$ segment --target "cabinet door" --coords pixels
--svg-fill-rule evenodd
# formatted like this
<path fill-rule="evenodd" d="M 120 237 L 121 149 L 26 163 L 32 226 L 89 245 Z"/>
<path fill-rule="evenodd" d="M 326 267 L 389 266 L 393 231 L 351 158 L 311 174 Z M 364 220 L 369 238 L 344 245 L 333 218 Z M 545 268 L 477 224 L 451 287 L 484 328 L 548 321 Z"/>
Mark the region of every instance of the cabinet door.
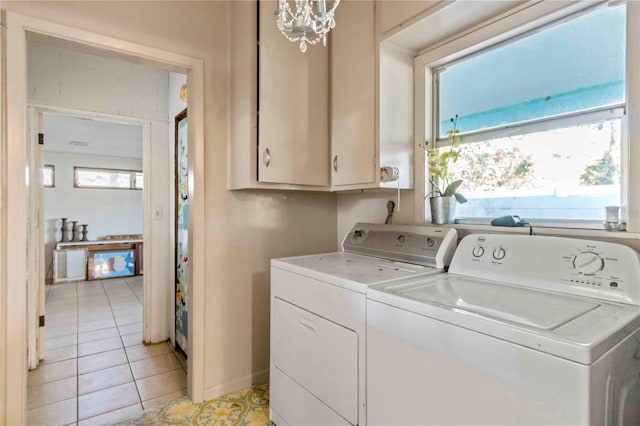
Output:
<path fill-rule="evenodd" d="M 341 1 L 336 12 L 336 28 L 331 31 L 331 89 L 332 93 L 331 110 L 332 186 L 360 184 L 375 182 L 375 148 L 376 144 L 375 131 L 375 27 L 374 23 L 375 15 L 374 1 Z"/>
<path fill-rule="evenodd" d="M 259 1 L 259 39 L 258 158 L 258 181 L 263 182 L 322 186 L 329 185 L 328 87 L 328 49 L 321 45 L 309 46 L 305 54 L 300 51 L 297 43 L 290 42 L 278 30 L 273 12 L 276 8 L 276 1 Z"/>

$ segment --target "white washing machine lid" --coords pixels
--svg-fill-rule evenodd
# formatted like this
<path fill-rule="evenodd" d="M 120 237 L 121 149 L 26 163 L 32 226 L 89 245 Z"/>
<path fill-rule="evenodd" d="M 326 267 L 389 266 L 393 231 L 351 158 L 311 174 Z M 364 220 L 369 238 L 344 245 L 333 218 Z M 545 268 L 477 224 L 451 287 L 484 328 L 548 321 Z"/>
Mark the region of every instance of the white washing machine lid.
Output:
<path fill-rule="evenodd" d="M 367 298 L 473 330 L 524 346 L 584 364 L 590 364 L 640 326 L 640 307 L 526 288 L 492 281 L 476 279 L 452 274 L 443 274 L 407 282 L 385 284 L 369 288 Z"/>
<path fill-rule="evenodd" d="M 365 294 L 370 285 L 393 282 L 441 273 L 442 269 L 393 261 L 374 257 L 342 252 L 274 259 L 271 262 L 272 267 L 295 273 Z"/>
<path fill-rule="evenodd" d="M 462 310 L 497 320 L 547 330 L 553 329 L 574 319 L 598 307 L 599 304 L 576 299 L 572 297 L 530 290 L 523 288 L 502 285 L 487 282 L 480 286 L 476 285 L 473 280 L 466 277 L 449 276 L 445 279 L 433 284 L 415 285 L 405 289 L 399 289 L 396 294 L 416 300 Z"/>

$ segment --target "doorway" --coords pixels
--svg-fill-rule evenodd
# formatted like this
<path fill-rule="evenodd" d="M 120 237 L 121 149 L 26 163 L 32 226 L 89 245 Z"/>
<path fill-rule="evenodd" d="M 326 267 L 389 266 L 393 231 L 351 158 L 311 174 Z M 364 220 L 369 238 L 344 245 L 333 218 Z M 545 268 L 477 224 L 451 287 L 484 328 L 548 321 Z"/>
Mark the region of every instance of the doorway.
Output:
<path fill-rule="evenodd" d="M 37 130 L 39 136 L 30 153 L 43 149 L 45 158 L 31 168 L 35 172 L 45 167 L 50 179 L 41 196 L 30 197 L 31 217 L 43 211 L 44 254 L 32 256 L 45 266 L 46 303 L 40 303 L 40 327 L 29 327 L 29 371 L 27 394 L 27 421 L 36 424 L 46 419 L 107 421 L 186 394 L 186 359 L 172 353 L 170 345 L 145 346 L 143 322 L 144 280 L 154 289 L 168 288 L 164 270 L 156 270 L 153 256 L 144 269 L 143 257 L 162 255 L 143 248 L 152 240 L 162 249 L 162 240 L 171 241 L 170 205 L 152 200 L 155 181 L 170 179 L 171 140 L 166 140 L 170 125 L 167 121 L 169 72 L 137 64 L 131 77 L 131 65 L 124 61 L 100 57 L 39 41 L 28 43 L 29 93 L 48 93 L 51 89 L 51 80 L 37 75 L 38 69 L 46 69 L 56 82 L 56 96 L 40 96 L 48 106 L 30 107 L 30 130 Z M 55 75 L 62 72 L 89 76 L 93 68 L 107 68 L 118 84 L 104 81 L 105 75 L 96 76 L 93 88 L 81 87 L 94 96 L 105 96 L 120 89 L 120 85 L 135 86 L 141 78 L 147 82 L 113 107 L 125 109 L 130 101 L 140 110 L 135 115 L 144 115 L 145 103 L 165 104 L 164 116 L 138 117 L 86 112 L 91 100 L 79 93 L 74 76 Z M 163 313 L 170 324 L 172 310 L 152 305 L 147 308 L 151 315 Z M 29 291 L 29 323 L 35 325 L 35 299 Z M 153 88 L 159 94 L 150 100 L 144 93 Z M 74 110 L 55 105 L 68 104 L 72 95 Z M 164 162 L 166 171 L 148 166 Z M 32 341 L 37 333 L 38 348 L 33 350 Z M 71 72 L 67 66 L 70 62 L 75 69 Z M 111 105 L 102 105 L 108 112 Z M 37 366 L 38 357 L 43 365 Z"/>
<path fill-rule="evenodd" d="M 27 97 L 25 86 L 27 41 L 28 36 L 44 34 L 68 44 L 72 40 L 77 44 L 82 44 L 84 50 L 102 50 L 108 56 L 136 57 L 140 61 L 155 64 L 170 70 L 188 72 L 190 87 L 189 107 L 190 111 L 189 143 L 196 159 L 202 159 L 203 141 L 203 98 L 202 94 L 203 72 L 202 61 L 130 43 L 124 44 L 120 41 L 88 32 L 45 22 L 11 13 L 7 13 L 7 119 L 7 152 L 12 161 L 8 162 L 3 158 L 6 171 L 4 186 L 9 188 L 4 206 L 6 222 L 13 225 L 2 230 L 11 251 L 2 251 L 4 265 L 20 265 L 20 259 L 16 253 L 25 252 L 21 249 L 26 247 L 26 237 L 28 204 L 26 198 L 26 182 L 20 180 L 19 170 L 27 165 L 30 158 L 24 147 L 27 132 L 24 126 L 26 113 Z M 23 423 L 26 410 L 26 369 L 25 360 L 15 348 L 23 347 L 22 342 L 26 342 L 25 328 L 26 297 L 20 294 L 26 283 L 26 271 L 17 267 L 8 269 L 2 280 L 4 294 L 10 292 L 16 295 L 9 304 L 6 299 L 2 300 L 3 315 L 11 320 L 4 322 L 5 330 L 12 329 L 11 333 L 4 332 L 6 343 L 3 348 L 11 347 L 16 354 L 1 357 L 4 379 L 12 384 L 18 392 L 8 392 L 4 389 L 0 390 L 0 395 L 5 402 L 7 423 Z M 194 294 L 188 299 L 191 315 L 189 324 L 190 336 L 201 335 L 201 306 L 203 286 L 201 260 L 204 247 L 202 237 L 196 234 L 189 241 L 191 259 L 189 280 Z M 150 306 L 169 306 L 169 297 L 148 285 L 145 270 L 144 299 L 144 337 L 146 341 L 154 342 L 166 339 L 170 325 L 165 318 L 150 310 Z M 197 402 L 202 399 L 202 342 L 198 339 L 189 339 L 190 348 L 188 390 L 191 398 Z M 203 168 L 201 162 L 190 159 L 189 168 L 194 177 L 189 190 L 194 196 L 190 204 L 190 218 L 195 225 L 203 223 Z M 152 195 L 149 205 L 153 220 L 145 222 L 145 237 L 147 225 L 153 229 L 154 221 L 168 216 L 169 211 L 157 208 Z M 159 252 L 153 243 L 154 250 L 145 250 L 146 269 L 157 260 L 153 257 Z M 153 172 L 144 180 L 155 177 Z M 151 132 L 155 123 L 150 122 Z"/>

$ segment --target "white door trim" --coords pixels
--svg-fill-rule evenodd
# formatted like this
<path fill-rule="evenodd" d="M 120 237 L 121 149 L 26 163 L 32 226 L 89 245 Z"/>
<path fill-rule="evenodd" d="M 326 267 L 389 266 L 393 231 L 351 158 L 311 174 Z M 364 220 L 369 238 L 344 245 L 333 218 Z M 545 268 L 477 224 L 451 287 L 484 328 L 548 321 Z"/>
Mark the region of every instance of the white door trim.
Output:
<path fill-rule="evenodd" d="M 26 349 L 26 275 L 27 185 L 25 180 L 28 161 L 27 156 L 27 132 L 26 85 L 26 41 L 14 21 L 10 26 L 7 19 L 6 40 L 6 126 L 7 138 L 2 149 L 6 154 L 2 163 L 3 178 L 2 187 L 3 191 L 2 222 L 4 239 L 3 260 L 4 269 L 1 278 L 2 304 L 0 308 L 3 312 L 2 325 L 3 340 L 1 344 L 4 375 L 3 383 L 5 415 L 4 424 L 25 424 L 24 407 L 25 409 L 27 364 Z"/>
<path fill-rule="evenodd" d="M 88 118 L 115 123 L 143 125 L 147 123 L 154 122 L 164 123 L 169 121 L 156 119 L 124 116 L 113 114 L 59 106 L 54 106 L 38 103 L 28 102 L 28 107 L 32 107 L 40 112 L 54 114 Z"/>
<path fill-rule="evenodd" d="M 27 303 L 27 337 L 28 369 L 32 369 L 37 368 L 39 362 L 38 349 L 38 328 L 37 319 L 40 314 L 39 309 L 39 273 L 38 260 L 36 260 L 41 254 L 39 247 L 39 229 L 37 221 L 37 208 L 39 207 L 35 202 L 34 185 L 38 185 L 34 181 L 36 177 L 35 172 L 36 160 L 35 149 L 37 145 L 38 122 L 37 113 L 33 108 L 28 108 L 27 117 L 28 123 L 28 133 L 27 137 L 29 170 L 28 175 L 28 218 L 29 237 L 27 241 L 28 258 Z M 36 240 L 37 233 L 38 239 Z"/>
<path fill-rule="evenodd" d="M 164 340 L 158 319 L 163 313 L 170 316 L 172 310 L 159 309 L 154 313 L 154 307 L 160 306 L 157 301 L 166 299 L 166 295 L 158 294 L 158 290 L 163 292 L 169 289 L 152 285 L 153 281 L 154 270 L 164 265 L 154 265 L 152 254 L 154 243 L 154 236 L 152 230 L 152 202 L 151 191 L 143 191 L 143 210 L 144 214 L 143 227 L 143 239 L 145 246 L 143 253 L 143 264 L 148 266 L 143 277 L 144 296 L 143 311 L 144 321 L 143 340 L 150 343 Z M 166 122 L 162 120 L 152 120 L 141 118 L 127 117 L 110 114 L 71 108 L 29 103 L 29 109 L 39 113 L 46 113 L 77 117 L 88 118 L 115 123 L 138 125 L 142 127 L 143 165 L 142 169 L 146 182 L 152 182 L 151 151 L 152 147 L 151 136 L 151 121 Z M 31 317 L 27 321 L 34 321 Z M 32 364 L 29 359 L 30 370 Z"/>
<path fill-rule="evenodd" d="M 188 393 L 195 403 L 203 399 L 204 355 L 204 248 L 204 63 L 201 59 L 170 52 L 59 24 L 6 11 L 6 120 L 7 139 L 3 141 L 2 188 L 2 227 L 0 235 L 4 235 L 0 263 L 5 266 L 0 277 L 2 323 L 0 327 L 0 368 L 4 374 L 0 404 L 6 408 L 1 424 L 24 424 L 26 409 L 26 267 L 25 257 L 26 249 L 27 209 L 25 173 L 28 162 L 26 148 L 27 126 L 27 90 L 26 39 L 28 33 L 36 33 L 139 58 L 169 69 L 185 71 L 188 75 L 189 141 L 189 194 L 190 198 L 189 223 L 193 224 L 189 233 L 189 251 L 191 255 L 189 277 L 190 293 L 187 304 L 190 314 L 189 328 Z"/>
<path fill-rule="evenodd" d="M 44 191 L 42 184 L 43 150 L 38 141 L 42 123 L 41 119 L 42 114 L 33 107 L 29 107 L 27 115 L 29 128 L 27 137 L 29 169 L 28 199 L 29 223 L 29 237 L 27 243 L 28 257 L 29 261 L 28 267 L 27 302 L 28 344 L 28 369 L 34 369 L 39 365 L 39 361 L 44 357 L 44 345 L 45 341 L 44 326 L 40 326 L 40 317 L 44 315 L 45 292 L 44 273 L 44 236 L 42 211 Z"/>

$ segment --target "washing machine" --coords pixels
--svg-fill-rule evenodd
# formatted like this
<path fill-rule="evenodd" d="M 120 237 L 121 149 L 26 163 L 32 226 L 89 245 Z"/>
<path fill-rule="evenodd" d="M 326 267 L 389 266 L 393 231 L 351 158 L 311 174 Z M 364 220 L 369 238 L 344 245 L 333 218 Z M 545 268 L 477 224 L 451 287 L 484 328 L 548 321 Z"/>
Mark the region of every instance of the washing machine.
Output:
<path fill-rule="evenodd" d="M 457 241 L 457 234 L 454 229 L 440 227 L 385 225 L 357 223 L 344 239 L 341 252 L 277 259 L 271 261 L 271 308 L 270 419 L 278 425 L 366 425 L 366 292 L 370 285 L 403 281 L 442 273 L 452 257 Z"/>
<path fill-rule="evenodd" d="M 367 416 L 369 425 L 640 425 L 640 263 L 636 252 L 623 245 L 578 239 L 517 235 L 469 235 L 460 242 L 447 274 L 370 287 L 367 293 Z"/>

